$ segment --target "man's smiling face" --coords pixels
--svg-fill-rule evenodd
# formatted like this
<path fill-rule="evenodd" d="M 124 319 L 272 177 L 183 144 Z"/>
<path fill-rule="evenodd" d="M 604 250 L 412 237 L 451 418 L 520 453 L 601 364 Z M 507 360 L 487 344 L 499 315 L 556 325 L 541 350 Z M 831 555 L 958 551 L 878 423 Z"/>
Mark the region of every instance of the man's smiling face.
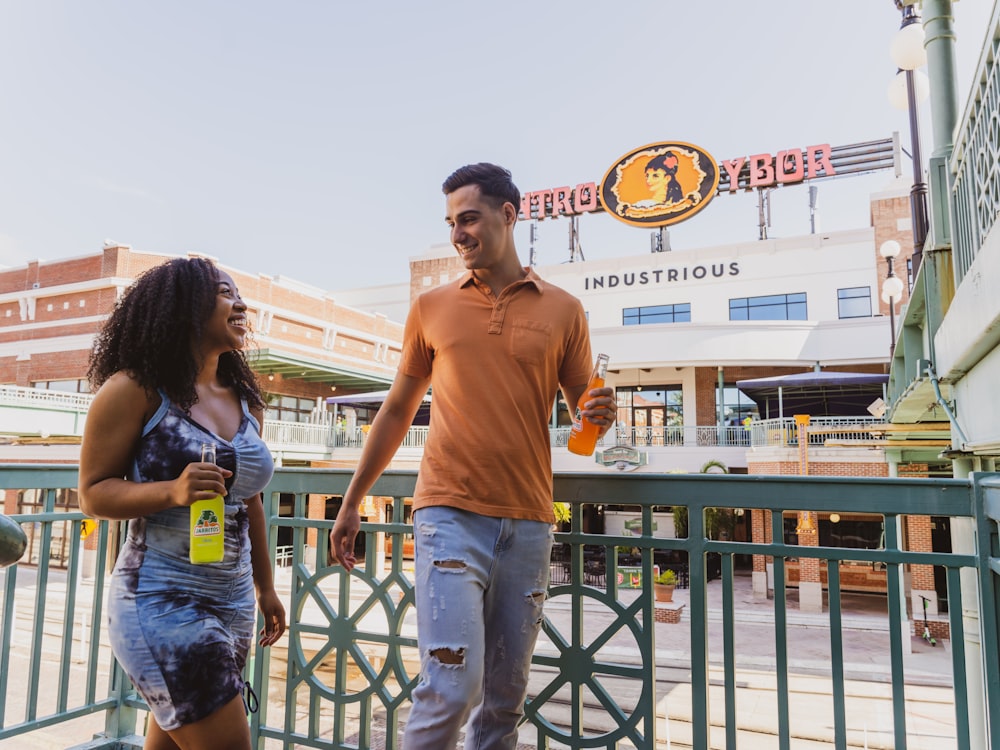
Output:
<path fill-rule="evenodd" d="M 511 203 L 505 203 L 497 208 L 492 200 L 483 196 L 478 185 L 471 184 L 459 188 L 447 196 L 447 207 L 446 220 L 451 228 L 451 242 L 463 260 L 467 269 L 487 269 L 499 265 L 510 251 L 512 243 L 512 227 L 517 214 Z"/>

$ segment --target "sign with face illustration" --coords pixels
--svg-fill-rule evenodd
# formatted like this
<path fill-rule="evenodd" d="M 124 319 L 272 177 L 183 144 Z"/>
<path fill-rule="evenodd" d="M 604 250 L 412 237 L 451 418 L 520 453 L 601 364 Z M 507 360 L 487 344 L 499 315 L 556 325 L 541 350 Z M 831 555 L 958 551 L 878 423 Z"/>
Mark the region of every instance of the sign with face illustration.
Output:
<path fill-rule="evenodd" d="M 661 227 L 688 219 L 703 209 L 716 194 L 766 190 L 816 180 L 860 174 L 892 168 L 900 171 L 898 133 L 891 138 L 834 147 L 827 143 L 781 149 L 774 154 L 764 152 L 716 161 L 707 151 L 690 143 L 673 141 L 654 143 L 631 151 L 619 159 L 606 173 L 600 183 L 588 182 L 527 192 L 522 197 L 519 218 L 534 221 L 606 211 L 619 220 L 634 226 Z"/>
<path fill-rule="evenodd" d="M 664 142 L 644 146 L 621 157 L 606 173 L 601 183 L 599 197 L 606 211 L 619 220 L 632 225 L 656 227 L 670 225 L 687 219 L 704 208 L 716 194 L 720 176 L 716 160 L 706 151 L 697 146 L 681 142 Z"/>

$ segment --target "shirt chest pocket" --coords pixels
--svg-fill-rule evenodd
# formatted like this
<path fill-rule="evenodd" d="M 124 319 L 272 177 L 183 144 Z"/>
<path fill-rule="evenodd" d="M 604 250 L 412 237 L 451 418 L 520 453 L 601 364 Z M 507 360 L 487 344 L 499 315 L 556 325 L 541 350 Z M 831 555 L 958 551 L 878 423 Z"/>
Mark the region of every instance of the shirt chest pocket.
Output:
<path fill-rule="evenodd" d="M 510 355 L 516 360 L 525 364 L 538 365 L 544 363 L 551 341 L 552 329 L 550 324 L 538 321 L 521 321 L 512 325 L 508 345 Z"/>

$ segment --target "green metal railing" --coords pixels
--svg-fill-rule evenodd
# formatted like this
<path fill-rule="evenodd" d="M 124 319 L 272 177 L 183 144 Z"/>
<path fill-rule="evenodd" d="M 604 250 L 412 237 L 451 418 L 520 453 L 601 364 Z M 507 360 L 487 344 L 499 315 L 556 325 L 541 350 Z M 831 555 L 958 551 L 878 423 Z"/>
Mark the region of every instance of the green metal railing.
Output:
<path fill-rule="evenodd" d="M 568 581 L 554 585 L 532 671 L 524 733 L 537 748 L 658 748 L 674 723 L 663 715 L 683 708 L 689 717 L 688 739 L 673 738 L 673 747 L 709 748 L 709 738 L 735 749 L 744 726 L 742 686 L 747 674 L 739 656 L 739 609 L 734 596 L 735 556 L 760 554 L 773 560 L 773 661 L 765 670 L 775 686 L 775 704 L 766 717 L 773 725 L 773 748 L 790 750 L 802 731 L 794 681 L 800 677 L 787 635 L 798 613 L 789 605 L 785 571 L 790 561 L 816 558 L 827 563 L 828 607 L 815 637 L 829 640 L 829 747 L 858 747 L 845 661 L 842 567 L 850 562 L 884 566 L 888 583 L 888 725 L 882 733 L 884 747 L 925 746 L 908 703 L 903 570 L 913 564 L 941 566 L 947 575 L 953 712 L 949 731 L 958 750 L 1000 749 L 1000 667 L 996 658 L 998 641 L 1000 475 L 974 475 L 970 481 L 618 473 L 559 475 L 555 481 L 555 498 L 571 504 L 572 522 L 555 540 L 569 548 Z M 291 547 L 291 564 L 276 571 L 291 626 L 281 645 L 256 651 L 247 671 L 262 705 L 250 720 L 256 748 L 397 748 L 418 668 L 413 609 L 415 602 L 402 540 L 413 532 L 403 515 L 416 478 L 413 472 L 389 472 L 379 480 L 374 493 L 392 500 L 387 523 L 363 523 L 364 564 L 349 574 L 327 563 L 330 520 L 308 518 L 309 496 L 335 498 L 347 487 L 349 471 L 280 468 L 265 495 L 271 547 Z M 53 576 L 46 566 L 13 565 L 4 571 L 0 641 L 0 744 L 66 732 L 66 746 L 114 748 L 136 746 L 146 710 L 110 656 L 102 625 L 106 575 L 120 539 L 120 524 L 99 523 L 93 548 L 82 553 L 83 514 L 56 510 L 56 492 L 76 486 L 74 467 L 0 466 L 0 487 L 11 496 L 24 489 L 41 490 L 47 499 L 41 512 L 10 517 L 33 530 L 44 549 L 62 529 L 73 538 L 66 575 Z M 658 555 L 686 555 L 691 579 L 684 625 L 670 626 L 671 647 L 685 652 L 686 700 L 674 689 L 667 700 L 657 659 L 657 606 L 650 588 L 619 585 L 617 548 L 637 548 L 642 581 L 650 582 Z M 807 547 L 784 542 L 784 512 L 881 513 L 886 539 L 882 549 Z M 963 553 L 912 552 L 903 548 L 901 529 L 905 515 L 940 515 L 971 526 L 989 544 Z M 773 544 L 706 540 L 705 509 L 764 510 Z M 640 520 L 639 536 L 610 536 L 583 531 L 589 506 L 630 505 Z M 653 510 L 680 505 L 688 509 L 689 536 L 680 540 L 653 536 Z M 708 559 L 721 557 L 721 610 L 709 607 Z M 983 643 L 979 669 L 968 670 L 967 636 Z M 588 567 L 597 555 L 607 562 L 600 585 L 588 585 Z M 981 608 L 981 632 L 968 632 L 968 609 Z M 721 646 L 709 643 L 709 622 L 721 617 Z M 971 596 L 961 583 L 963 572 L 974 582 Z M 386 536 L 397 542 L 382 559 Z"/>
<path fill-rule="evenodd" d="M 1000 5 L 996 5 L 987 26 L 985 42 L 964 114 L 960 119 L 951 158 L 951 207 L 955 286 L 959 286 L 974 261 L 987 236 L 996 224 L 997 208 L 1000 203 L 1000 164 L 997 160 L 996 110 L 1000 99 Z"/>

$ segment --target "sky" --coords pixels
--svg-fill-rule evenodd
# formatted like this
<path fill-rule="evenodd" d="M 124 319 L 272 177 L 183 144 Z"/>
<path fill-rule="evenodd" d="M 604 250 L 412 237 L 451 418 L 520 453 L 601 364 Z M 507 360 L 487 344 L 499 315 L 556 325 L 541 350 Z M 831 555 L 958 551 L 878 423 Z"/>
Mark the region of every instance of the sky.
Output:
<path fill-rule="evenodd" d="M 159 3 L 110 0 L 0 0 L 0 268 L 97 253 L 108 239 L 142 252 L 209 255 L 238 270 L 290 278 L 329 291 L 407 282 L 409 260 L 448 240 L 441 183 L 457 166 L 487 160 L 510 168 L 521 193 L 599 180 L 621 156 L 648 143 L 693 142 L 719 160 L 816 144 L 843 145 L 885 138 L 898 131 L 909 149 L 907 114 L 890 106 L 886 91 L 895 69 L 887 50 L 901 18 L 891 0 L 623 1 L 555 0 L 384 2 L 173 0 Z M 754 194 L 719 195 L 704 211 L 669 230 L 673 251 L 758 239 L 758 209 Z M 869 226 L 869 195 L 890 185 L 891 171 L 817 182 L 820 231 Z M 586 261 L 649 253 L 651 230 L 622 224 L 602 213 L 580 218 L 581 247 Z M 955 1 L 960 111 L 964 106 L 992 7 L 990 0 Z M 807 186 L 777 189 L 772 195 L 770 238 L 806 234 L 810 229 Z M 541 266 L 569 261 L 568 220 L 539 222 L 535 253 Z M 528 223 L 520 222 L 515 233 L 521 260 L 529 262 Z M 924 106 L 920 130 L 925 156 L 930 152 L 931 120 Z"/>

